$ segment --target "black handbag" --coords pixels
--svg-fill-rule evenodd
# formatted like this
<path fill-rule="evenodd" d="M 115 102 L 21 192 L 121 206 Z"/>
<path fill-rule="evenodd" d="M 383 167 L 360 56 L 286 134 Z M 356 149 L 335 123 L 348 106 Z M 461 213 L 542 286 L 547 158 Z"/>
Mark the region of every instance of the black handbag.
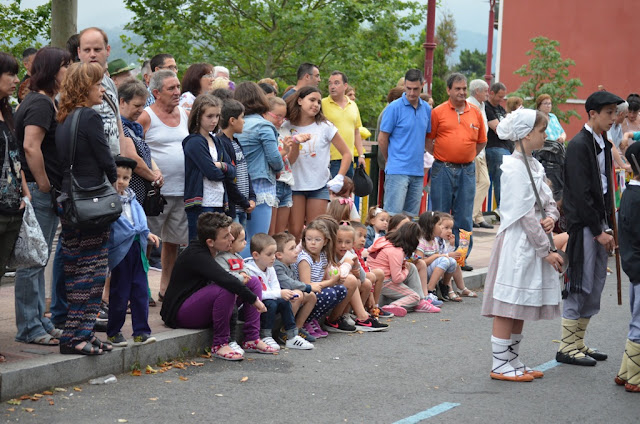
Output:
<path fill-rule="evenodd" d="M 373 183 L 371 179 L 367 173 L 362 165 L 358 165 L 354 172 L 353 182 L 354 184 L 354 193 L 359 197 L 365 197 L 371 194 L 373 190 Z"/>
<path fill-rule="evenodd" d="M 122 212 L 122 205 L 118 194 L 105 174 L 103 183 L 93 187 L 82 187 L 76 180 L 73 174 L 73 166 L 75 157 L 78 128 L 78 122 L 84 109 L 78 109 L 73 114 L 71 124 L 70 159 L 70 165 L 68 170 L 69 178 L 69 185 L 60 199 L 63 211 L 63 217 L 67 224 L 74 228 L 84 230 L 107 226 L 118 219 Z"/>
<path fill-rule="evenodd" d="M 164 197 L 160 192 L 160 187 L 155 187 L 151 182 L 144 180 L 145 188 L 145 197 L 142 205 L 145 212 L 146 216 L 158 216 L 164 211 L 164 207 L 167 203 Z"/>

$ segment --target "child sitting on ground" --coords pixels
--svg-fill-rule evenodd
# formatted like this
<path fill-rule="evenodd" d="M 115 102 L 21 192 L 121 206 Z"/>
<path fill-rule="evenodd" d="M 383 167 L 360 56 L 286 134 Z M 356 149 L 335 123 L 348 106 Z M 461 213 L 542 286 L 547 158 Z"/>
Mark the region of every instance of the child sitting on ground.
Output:
<path fill-rule="evenodd" d="M 367 234 L 365 244 L 365 248 L 369 248 L 378 237 L 384 236 L 388 228 L 388 224 L 390 219 L 390 214 L 379 207 L 370 207 L 367 216 L 365 223 L 367 226 Z"/>
<path fill-rule="evenodd" d="M 461 296 L 466 297 L 471 297 L 476 298 L 477 294 L 473 291 L 465 287 L 465 285 L 460 266 L 456 263 L 456 268 L 452 273 L 446 272 L 443 277 L 442 285 L 447 289 L 442 291 L 444 298 L 453 301 L 458 302 L 462 301 Z M 453 240 L 453 236 L 452 232 L 454 224 L 454 219 L 450 214 L 439 212 L 441 229 L 441 236 L 437 237 L 438 245 L 438 253 L 445 256 L 455 259 L 461 258 L 461 253 L 455 250 L 451 244 L 451 240 Z M 452 289 L 451 280 L 452 276 L 458 289 L 457 293 Z M 445 295 L 445 291 L 448 293 Z"/>
<path fill-rule="evenodd" d="M 317 299 L 316 295 L 312 290 L 312 285 L 304 283 L 298 280 L 296 272 L 290 267 L 296 262 L 298 255 L 296 247 L 295 237 L 290 233 L 282 232 L 272 236 L 276 242 L 276 259 L 274 263 L 274 267 L 280 286 L 284 289 L 293 290 L 299 297 L 291 300 L 292 310 L 296 318 L 296 325 L 300 336 L 313 343 L 317 339 L 311 334 L 307 328 L 306 320 L 315 306 Z"/>
<path fill-rule="evenodd" d="M 111 224 L 111 231 L 108 243 L 109 251 L 109 267 L 111 271 L 111 283 L 109 295 L 109 311 L 107 327 L 108 341 L 114 346 L 127 346 L 128 342 L 121 333 L 126 317 L 127 305 L 130 304 L 134 344 L 146 344 L 156 342 L 155 338 L 150 336 L 151 330 L 148 324 L 148 300 L 147 279 L 148 263 L 145 255 L 140 252 L 146 252 L 148 240 L 158 247 L 159 241 L 157 236 L 149 232 L 146 216 L 142 207 L 137 201 L 134 192 L 129 187 L 132 173 L 136 166 L 136 161 L 119 155 L 116 159 L 117 171 L 117 180 L 115 184 L 122 203 L 122 214 L 117 221 Z"/>
<path fill-rule="evenodd" d="M 440 213 L 431 211 L 427 211 L 420 215 L 418 222 L 423 234 L 416 251 L 416 255 L 427 265 L 428 272 L 427 299 L 436 306 L 440 306 L 443 302 L 437 298 L 436 289 L 438 283 L 443 277 L 445 273 L 451 273 L 455 272 L 457 265 L 455 259 L 443 254 L 439 253 L 437 240 L 442 233 Z"/>
<path fill-rule="evenodd" d="M 262 301 L 268 310 L 261 315 L 261 340 L 275 351 L 279 351 L 280 347 L 272 336 L 276 313 L 280 313 L 282 318 L 287 338 L 285 346 L 290 349 L 297 349 L 306 350 L 313 349 L 314 345 L 298 335 L 295 318 L 290 301 L 299 296 L 295 291 L 287 289 L 281 289 L 276 273 L 273 267 L 277 248 L 275 240 L 270 236 L 264 233 L 257 233 L 251 238 L 250 249 L 252 257 L 246 260 L 246 268 L 250 274 L 259 278 L 262 284 Z"/>
<path fill-rule="evenodd" d="M 356 233 L 353 247 L 359 262 L 362 268 L 365 272 L 368 279 L 372 282 L 373 286 L 370 296 L 371 300 L 368 304 L 373 304 L 373 307 L 368 310 L 374 317 L 383 318 L 390 318 L 394 316 L 392 313 L 380 309 L 379 305 L 380 295 L 384 279 L 384 272 L 379 269 L 371 269 L 367 264 L 363 254 L 366 250 L 364 247 L 365 243 L 367 230 L 366 226 L 359 221 L 351 221 L 351 225 L 354 229 Z"/>
<path fill-rule="evenodd" d="M 342 219 L 338 222 L 345 220 L 347 221 L 351 220 L 355 220 L 359 221 L 361 218 L 359 213 L 355 205 L 353 197 L 354 185 L 353 180 L 345 175 L 342 188 L 339 193 L 335 193 L 331 192 L 331 201 L 337 200 L 339 204 L 344 206 L 348 211 L 348 218 Z M 328 208 L 327 213 L 331 215 L 337 219 L 334 214 L 330 211 L 331 203 Z"/>
<path fill-rule="evenodd" d="M 382 290 L 382 295 L 394 301 L 388 305 L 384 305 L 382 309 L 400 317 L 406 316 L 408 309 L 417 312 L 440 312 L 439 308 L 434 306 L 425 299 L 418 271 L 415 265 L 407 261 L 407 258 L 412 256 L 417 247 L 421 233 L 419 226 L 415 223 L 407 220 L 403 224 L 387 235 L 377 239 L 369 249 L 369 255 L 368 262 L 370 266 L 383 270 L 385 278 Z"/>

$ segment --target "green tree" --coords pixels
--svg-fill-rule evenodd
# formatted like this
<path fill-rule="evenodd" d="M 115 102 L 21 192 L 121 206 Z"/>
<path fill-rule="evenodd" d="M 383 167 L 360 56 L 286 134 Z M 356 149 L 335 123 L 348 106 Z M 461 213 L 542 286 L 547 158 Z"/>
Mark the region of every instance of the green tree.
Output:
<path fill-rule="evenodd" d="M 21 0 L 15 0 L 6 5 L 0 3 L 0 50 L 11 54 L 19 60 L 22 56 L 22 52 L 29 47 L 39 48 L 44 44 L 48 43 L 50 37 L 51 5 L 50 1 L 42 5 L 35 8 L 21 8 Z"/>
<path fill-rule="evenodd" d="M 436 41 L 438 44 L 443 46 L 445 58 L 449 58 L 457 46 L 457 36 L 455 20 L 451 11 L 444 10 L 442 18 L 436 28 Z"/>
<path fill-rule="evenodd" d="M 563 103 L 569 98 L 575 98 L 577 88 L 583 85 L 579 78 L 569 78 L 569 67 L 576 65 L 572 59 L 563 59 L 557 49 L 560 42 L 540 36 L 529 40 L 534 44 L 534 48 L 526 52 L 526 55 L 531 57 L 529 62 L 514 72 L 516 74 L 526 78 L 517 91 L 511 94 L 523 97 L 526 107 L 535 107 L 535 98 L 541 94 L 549 94 L 553 100 L 553 112 L 561 120 L 568 123 L 572 116 L 580 119 L 580 115 L 573 110 L 565 111 L 558 109 L 558 105 Z"/>
<path fill-rule="evenodd" d="M 344 71 L 357 90 L 358 102 L 364 123 L 372 124 L 384 104 L 384 96 L 411 63 L 412 42 L 400 35 L 422 21 L 425 8 L 418 1 L 404 0 L 377 1 L 371 0 L 125 0 L 126 7 L 135 13 L 134 19 L 124 28 L 144 37 L 144 42 L 140 44 L 129 43 L 129 51 L 145 58 L 161 52 L 172 53 L 182 68 L 199 61 L 224 65 L 230 68 L 234 79 L 256 80 L 269 76 L 284 85 L 295 83 L 295 74 L 300 62 L 311 62 L 319 65 L 324 80 L 334 68 Z M 319 87 L 326 93 L 325 81 Z"/>
<path fill-rule="evenodd" d="M 486 71 L 486 53 L 482 53 L 476 49 L 472 52 L 471 50 L 465 49 L 460 52 L 459 64 L 454 68 L 459 72 L 465 75 L 469 81 L 475 79 L 482 79 Z"/>

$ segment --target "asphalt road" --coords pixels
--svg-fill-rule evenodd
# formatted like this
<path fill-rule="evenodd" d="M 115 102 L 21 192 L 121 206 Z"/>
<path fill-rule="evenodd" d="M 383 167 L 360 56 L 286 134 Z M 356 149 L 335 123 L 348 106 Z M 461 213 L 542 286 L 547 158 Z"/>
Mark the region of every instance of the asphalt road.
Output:
<path fill-rule="evenodd" d="M 403 423 L 425 422 L 430 423 L 472 422 L 483 423 L 538 423 L 556 422 L 579 423 L 637 422 L 640 415 L 640 395 L 628 393 L 613 383 L 625 344 L 629 315 L 627 302 L 628 279 L 623 279 L 623 306 L 616 306 L 615 277 L 610 275 L 604 295 L 602 311 L 592 322 L 587 335 L 587 344 L 610 354 L 610 358 L 593 368 L 559 365 L 547 370 L 543 379 L 528 383 L 501 382 L 490 379 L 491 354 L 490 343 L 491 321 L 479 315 L 481 299 L 466 299 L 460 304 L 446 303 L 441 314 L 415 314 L 390 320 L 391 328 L 387 333 L 339 334 L 320 340 L 313 351 L 283 351 L 277 356 L 250 354 L 240 363 L 193 358 L 204 365 L 152 375 L 120 375 L 116 384 L 98 386 L 86 384 L 77 386 L 82 392 L 66 386 L 67 392 L 57 392 L 36 402 L 25 400 L 18 406 L 3 403 L 0 408 L 7 422 L 48 423 L 147 423 L 207 422 L 220 421 L 243 423 L 394 423 L 404 419 Z M 520 355 L 528 366 L 533 367 L 553 360 L 560 334 L 560 320 L 526 323 Z M 53 399 L 54 405 L 49 405 L 47 398 Z M 34 408 L 32 413 L 22 408 Z"/>

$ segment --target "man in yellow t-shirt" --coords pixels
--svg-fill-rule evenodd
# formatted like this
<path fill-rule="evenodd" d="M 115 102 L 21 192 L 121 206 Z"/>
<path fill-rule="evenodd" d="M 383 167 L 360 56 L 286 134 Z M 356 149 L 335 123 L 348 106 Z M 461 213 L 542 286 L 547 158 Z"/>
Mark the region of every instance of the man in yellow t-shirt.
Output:
<path fill-rule="evenodd" d="M 340 135 L 353 153 L 354 157 L 358 157 L 358 164 L 365 165 L 364 151 L 359 129 L 362 125 L 359 110 L 355 102 L 351 101 L 345 94 L 347 87 L 347 77 L 343 72 L 335 71 L 331 73 L 328 85 L 330 95 L 322 100 L 322 109 L 323 113 L 328 120 L 335 125 Z M 342 156 L 338 150 L 331 144 L 331 151 L 330 170 L 332 178 L 336 176 L 340 168 Z M 354 170 L 351 166 L 345 176 L 352 178 L 354 174 Z"/>

